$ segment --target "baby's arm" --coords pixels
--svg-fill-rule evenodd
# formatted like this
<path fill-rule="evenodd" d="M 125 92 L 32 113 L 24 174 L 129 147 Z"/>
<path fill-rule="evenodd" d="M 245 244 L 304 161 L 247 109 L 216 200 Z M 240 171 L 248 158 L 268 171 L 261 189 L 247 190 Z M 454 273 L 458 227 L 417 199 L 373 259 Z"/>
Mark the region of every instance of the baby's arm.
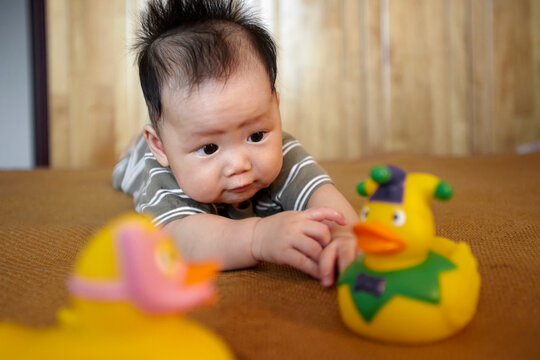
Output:
<path fill-rule="evenodd" d="M 171 234 L 184 257 L 195 260 L 202 260 L 208 258 L 213 258 L 218 259 L 221 263 L 223 270 L 229 270 L 248 267 L 255 265 L 258 262 L 253 258 L 251 250 L 251 236 L 259 219 L 254 217 L 241 220 L 234 220 L 221 216 L 209 214 L 197 214 L 188 216 L 178 220 L 175 220 L 165 225 L 165 230 Z"/>
<path fill-rule="evenodd" d="M 330 286 L 334 283 L 335 273 L 335 268 L 337 263 L 340 274 L 356 257 L 357 253 L 356 239 L 352 232 L 352 227 L 358 220 L 358 216 L 356 212 L 342 194 L 331 184 L 325 184 L 318 188 L 312 195 L 308 203 L 308 208 L 324 206 L 335 210 L 343 214 L 346 220 L 346 226 L 340 226 L 332 223 L 331 232 L 331 243 L 325 247 L 320 257 L 319 264 L 320 279 L 323 286 Z"/>
<path fill-rule="evenodd" d="M 205 214 L 192 215 L 169 223 L 165 227 L 172 235 L 184 256 L 191 259 L 201 259 L 212 257 L 220 260 L 224 270 L 228 270 L 249 267 L 262 260 L 282 264 L 288 264 L 319 279 L 319 258 L 324 248 L 331 240 L 329 227 L 323 221 L 345 225 L 345 218 L 340 213 L 332 209 L 320 207 L 300 212 L 290 211 L 280 213 L 264 218 L 250 218 L 242 220 L 234 220 L 215 215 Z"/>

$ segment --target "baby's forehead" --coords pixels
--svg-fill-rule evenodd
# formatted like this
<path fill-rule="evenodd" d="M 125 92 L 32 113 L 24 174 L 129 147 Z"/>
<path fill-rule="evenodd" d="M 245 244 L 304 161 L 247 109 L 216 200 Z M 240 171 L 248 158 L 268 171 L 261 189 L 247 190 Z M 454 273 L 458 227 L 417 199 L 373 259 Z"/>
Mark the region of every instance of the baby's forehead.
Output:
<path fill-rule="evenodd" d="M 195 86 L 169 87 L 162 92 L 162 119 L 174 119 L 184 121 L 189 121 L 193 119 L 200 119 L 219 118 L 223 116 L 242 117 L 253 116 L 265 111 L 272 102 L 273 91 L 268 77 L 262 65 L 259 68 L 255 67 L 241 71 L 237 71 L 227 79 L 209 79 Z"/>
<path fill-rule="evenodd" d="M 167 100 L 174 99 L 174 103 L 182 103 L 188 101 L 197 100 L 201 97 L 205 97 L 213 93 L 226 91 L 229 87 L 239 86 L 238 84 L 252 85 L 253 81 L 268 87 L 269 91 L 273 91 L 270 79 L 262 63 L 257 59 L 249 59 L 241 62 L 234 70 L 227 74 L 223 74 L 218 77 L 207 78 L 197 83 L 190 83 L 174 77 L 169 78 L 161 90 L 163 106 L 166 106 Z"/>
<path fill-rule="evenodd" d="M 161 90 L 162 98 L 162 105 L 166 111 L 167 106 L 183 106 L 187 103 L 198 102 L 207 97 L 220 90 L 226 90 L 230 79 L 209 79 L 197 84 L 184 84 L 172 83 Z"/>

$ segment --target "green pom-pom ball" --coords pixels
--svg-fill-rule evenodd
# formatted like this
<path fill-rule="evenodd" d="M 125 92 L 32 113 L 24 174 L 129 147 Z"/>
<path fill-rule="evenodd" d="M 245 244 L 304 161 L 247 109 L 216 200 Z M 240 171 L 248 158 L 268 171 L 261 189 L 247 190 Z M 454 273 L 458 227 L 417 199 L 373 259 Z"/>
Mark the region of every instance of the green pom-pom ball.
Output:
<path fill-rule="evenodd" d="M 373 167 L 370 174 L 372 179 L 379 184 L 383 184 L 388 182 L 391 178 L 391 174 L 390 169 L 386 166 L 382 165 L 378 165 L 378 166 Z"/>
<path fill-rule="evenodd" d="M 434 197 L 441 200 L 448 200 L 452 198 L 453 194 L 453 188 L 451 184 L 447 182 L 443 181 L 440 181 L 435 190 Z"/>
<path fill-rule="evenodd" d="M 362 196 L 368 196 L 367 192 L 365 188 L 365 181 L 359 182 L 356 188 L 358 194 Z"/>

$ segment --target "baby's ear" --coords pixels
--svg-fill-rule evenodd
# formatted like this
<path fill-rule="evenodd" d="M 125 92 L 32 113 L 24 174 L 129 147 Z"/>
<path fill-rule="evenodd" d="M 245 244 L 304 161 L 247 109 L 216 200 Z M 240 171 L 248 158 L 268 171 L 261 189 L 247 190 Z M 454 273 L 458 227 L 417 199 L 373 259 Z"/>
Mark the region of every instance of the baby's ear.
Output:
<path fill-rule="evenodd" d="M 154 126 L 150 124 L 146 124 L 143 129 L 143 133 L 146 141 L 151 151 L 154 155 L 161 166 L 165 167 L 169 167 L 169 162 L 162 142 Z"/>

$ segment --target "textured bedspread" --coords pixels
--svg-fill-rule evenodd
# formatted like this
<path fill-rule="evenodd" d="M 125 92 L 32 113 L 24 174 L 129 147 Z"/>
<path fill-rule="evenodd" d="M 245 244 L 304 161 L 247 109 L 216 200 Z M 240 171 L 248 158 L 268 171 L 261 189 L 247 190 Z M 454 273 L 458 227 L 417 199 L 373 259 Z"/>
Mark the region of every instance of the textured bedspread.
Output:
<path fill-rule="evenodd" d="M 367 177 L 372 164 L 391 163 L 410 171 L 430 172 L 453 184 L 455 191 L 454 199 L 446 203 L 432 202 L 439 235 L 469 243 L 478 260 L 483 282 L 477 314 L 469 326 L 451 339 L 425 346 L 403 346 L 385 345 L 360 338 L 347 330 L 339 317 L 335 288 L 324 289 L 315 280 L 289 267 L 263 263 L 255 268 L 224 273 L 218 279 L 219 300 L 216 305 L 191 312 L 187 316 L 207 326 L 222 336 L 239 359 L 456 359 L 540 359 L 540 250 L 540 154 L 458 158 L 435 158 L 399 154 L 366 159 L 356 162 L 331 162 L 323 164 L 348 199 L 358 210 L 365 200 L 355 193 L 356 183 Z M 93 231 L 115 216 L 132 209 L 132 198 L 112 189 L 109 169 L 81 171 L 44 170 L 0 172 L 0 318 L 35 325 L 53 325 L 56 308 L 66 304 L 68 298 L 64 283 L 77 254 Z"/>

